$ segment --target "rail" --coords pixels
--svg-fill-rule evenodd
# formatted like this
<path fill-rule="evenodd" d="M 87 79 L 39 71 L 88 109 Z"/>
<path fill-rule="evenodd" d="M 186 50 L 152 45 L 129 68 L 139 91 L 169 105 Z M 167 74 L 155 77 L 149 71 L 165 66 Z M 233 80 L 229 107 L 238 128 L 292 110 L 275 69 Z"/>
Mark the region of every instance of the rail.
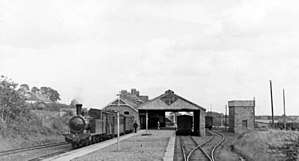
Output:
<path fill-rule="evenodd" d="M 222 145 L 225 140 L 225 139 L 224 135 L 218 132 L 214 131 L 212 132 L 221 137 L 221 139 L 213 148 L 211 152 L 211 161 L 215 161 L 215 153 L 216 149 Z"/>
<path fill-rule="evenodd" d="M 5 156 L 7 155 L 19 153 L 29 151 L 40 149 L 49 148 L 59 146 L 66 145 L 70 143 L 65 142 L 62 142 L 58 143 L 52 143 L 40 145 L 29 147 L 20 148 L 3 151 L 0 151 L 0 156 Z"/>
<path fill-rule="evenodd" d="M 200 150 L 201 152 L 205 157 L 207 159 L 210 161 L 215 161 L 215 153 L 216 149 L 222 145 L 225 140 L 225 139 L 224 135 L 218 132 L 214 131 L 212 131 L 208 132 L 212 134 L 212 137 L 211 137 L 203 143 L 199 145 L 194 139 L 191 135 L 190 137 L 192 141 L 195 145 L 195 146 L 187 155 L 185 150 L 185 146 L 183 143 L 181 137 L 180 139 L 181 147 L 184 159 L 184 161 L 188 161 L 192 159 L 191 158 L 195 151 Z M 203 148 L 206 146 L 211 146 L 211 150 L 212 149 L 210 152 L 206 152 Z M 216 139 L 216 137 L 220 137 L 222 139 Z M 217 141 L 215 143 L 211 142 L 213 141 Z M 210 144 L 212 145 L 207 145 Z"/>

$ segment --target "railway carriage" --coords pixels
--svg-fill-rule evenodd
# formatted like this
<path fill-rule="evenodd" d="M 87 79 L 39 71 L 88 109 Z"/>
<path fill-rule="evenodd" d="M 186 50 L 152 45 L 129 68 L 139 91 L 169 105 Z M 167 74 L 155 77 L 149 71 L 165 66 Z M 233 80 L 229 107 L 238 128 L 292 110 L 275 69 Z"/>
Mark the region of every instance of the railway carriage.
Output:
<path fill-rule="evenodd" d="M 125 119 L 123 115 L 120 115 L 119 118 L 119 124 L 120 122 L 119 126 L 121 126 L 119 128 L 120 132 L 119 130 L 120 135 L 123 135 L 124 133 L 124 129 L 125 125 L 124 127 L 125 121 Z M 114 117 L 115 121 L 113 122 L 115 122 L 114 127 L 114 133 L 117 134 L 117 116 Z"/>
<path fill-rule="evenodd" d="M 124 127 L 126 135 L 128 133 L 129 133 L 133 132 L 134 126 L 133 128 L 134 120 L 134 116 L 126 116 L 125 118 L 125 122 Z"/>

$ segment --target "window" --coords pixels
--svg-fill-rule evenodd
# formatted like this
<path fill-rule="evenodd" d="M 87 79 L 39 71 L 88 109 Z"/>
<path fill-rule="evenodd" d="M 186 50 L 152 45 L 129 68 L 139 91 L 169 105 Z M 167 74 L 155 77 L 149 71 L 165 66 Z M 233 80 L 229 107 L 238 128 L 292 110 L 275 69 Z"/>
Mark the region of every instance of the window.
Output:
<path fill-rule="evenodd" d="M 246 127 L 247 129 L 247 120 L 242 120 L 242 127 Z"/>
<path fill-rule="evenodd" d="M 129 115 L 129 112 L 127 111 L 125 111 L 124 114 Z"/>

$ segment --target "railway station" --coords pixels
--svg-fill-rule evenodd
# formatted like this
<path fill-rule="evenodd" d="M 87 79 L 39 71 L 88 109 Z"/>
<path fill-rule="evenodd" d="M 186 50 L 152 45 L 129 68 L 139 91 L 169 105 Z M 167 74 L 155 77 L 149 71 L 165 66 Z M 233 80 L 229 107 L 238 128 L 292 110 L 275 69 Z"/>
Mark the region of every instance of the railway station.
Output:
<path fill-rule="evenodd" d="M 161 95 L 146 102 L 138 107 L 139 116 L 140 122 L 140 129 L 163 129 L 167 128 L 166 123 L 166 113 L 169 112 L 174 114 L 173 120 L 174 124 L 174 128 L 178 131 L 180 130 L 183 132 L 188 132 L 188 130 L 195 135 L 200 136 L 205 136 L 205 120 L 206 110 L 202 107 L 176 94 L 172 90 L 168 90 Z M 191 115 L 177 116 L 178 112 L 185 112 Z"/>
<path fill-rule="evenodd" d="M 139 91 L 135 89 L 131 89 L 131 91 L 121 90 L 119 94 L 117 99 L 115 99 L 104 108 L 104 110 L 110 110 L 119 112 L 124 115 L 128 115 L 133 116 L 135 121 L 139 124 L 139 128 L 144 130 L 155 129 L 164 129 L 175 130 L 179 133 L 186 133 L 195 135 L 200 136 L 205 136 L 205 123 L 206 109 L 192 102 L 181 96 L 177 95 L 174 91 L 170 90 L 166 91 L 160 95 L 152 99 L 148 99 L 148 96 L 140 95 Z"/>

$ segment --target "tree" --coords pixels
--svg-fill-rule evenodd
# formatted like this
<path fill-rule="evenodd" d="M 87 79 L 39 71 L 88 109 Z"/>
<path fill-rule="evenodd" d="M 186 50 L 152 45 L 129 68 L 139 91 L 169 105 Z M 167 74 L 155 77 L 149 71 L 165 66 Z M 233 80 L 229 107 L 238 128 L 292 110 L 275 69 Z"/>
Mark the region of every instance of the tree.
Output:
<path fill-rule="evenodd" d="M 29 91 L 29 86 L 26 84 L 21 84 L 18 90 L 16 91 L 20 92 L 18 93 L 25 97 L 26 95 Z"/>
<path fill-rule="evenodd" d="M 58 102 L 56 101 L 60 100 L 60 94 L 58 93 L 59 92 L 53 89 L 49 90 L 51 91 L 50 94 L 49 99 L 54 102 Z"/>
<path fill-rule="evenodd" d="M 41 87 L 40 90 L 41 94 L 47 96 L 49 91 L 48 87 Z"/>
<path fill-rule="evenodd" d="M 30 89 L 28 84 L 21 84 L 20 87 L 21 88 L 25 90 L 25 91 L 29 91 Z"/>
<path fill-rule="evenodd" d="M 15 83 L 11 80 L 6 77 L 2 76 L 1 75 L 0 82 L 0 113 L 1 121 L 5 123 L 9 123 L 11 121 L 9 120 L 14 120 L 20 117 L 25 110 L 26 112 L 25 104 L 25 100 L 20 93 L 16 90 L 17 84 Z"/>
<path fill-rule="evenodd" d="M 40 90 L 41 94 L 47 98 L 48 99 L 54 102 L 58 101 L 59 99 L 60 101 L 60 94 L 58 93 L 59 92 L 49 87 L 41 87 Z"/>
<path fill-rule="evenodd" d="M 31 90 L 32 93 L 35 94 L 36 94 L 40 91 L 39 88 L 35 87 L 32 87 Z"/>

